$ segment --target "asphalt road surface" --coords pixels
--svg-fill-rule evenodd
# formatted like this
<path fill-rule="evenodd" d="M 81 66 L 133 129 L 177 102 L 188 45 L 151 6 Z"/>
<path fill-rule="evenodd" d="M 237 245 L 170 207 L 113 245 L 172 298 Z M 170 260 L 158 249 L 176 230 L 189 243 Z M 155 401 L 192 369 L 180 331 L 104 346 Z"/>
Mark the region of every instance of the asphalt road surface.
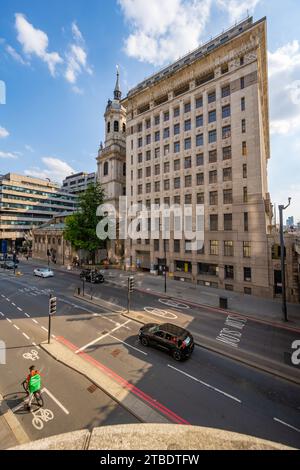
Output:
<path fill-rule="evenodd" d="M 136 418 L 120 405 L 115 403 L 102 390 L 90 388 L 90 382 L 50 358 L 38 346 L 48 336 L 48 300 L 50 291 L 58 297 L 58 313 L 52 324 L 52 334 L 67 340 L 94 360 L 100 363 L 162 405 L 169 422 L 175 422 L 172 416 L 180 417 L 186 423 L 229 430 L 263 438 L 300 448 L 300 387 L 200 347 L 196 347 L 191 359 L 180 364 L 161 351 L 140 346 L 137 337 L 140 324 L 108 309 L 94 306 L 73 297 L 74 290 L 80 283 L 76 274 L 56 272 L 54 279 L 33 278 L 33 266 L 23 265 L 24 276 L 16 278 L 7 273 L 0 272 L 0 311 L 1 339 L 7 345 L 7 363 L 1 367 L 0 390 L 29 435 L 34 439 L 82 428 L 109 424 L 137 422 Z M 42 370 L 45 401 L 45 408 L 51 411 L 41 416 L 25 413 L 22 407 L 18 408 L 23 397 L 20 384 L 32 360 Z M 95 294 L 121 307 L 126 305 L 126 290 L 106 284 L 98 286 Z M 135 293 L 133 308 L 140 309 L 150 308 L 171 312 L 182 311 L 166 307 L 154 295 Z M 209 312 L 203 312 L 203 317 L 192 320 L 202 331 L 211 330 L 217 336 L 225 320 L 224 316 L 215 316 L 209 321 Z M 255 332 L 249 328 L 249 342 L 254 341 Z M 190 308 L 184 314 L 193 317 L 195 312 Z M 282 341 L 291 340 L 287 329 L 287 340 L 283 331 Z M 33 354 L 29 360 L 25 353 Z"/>

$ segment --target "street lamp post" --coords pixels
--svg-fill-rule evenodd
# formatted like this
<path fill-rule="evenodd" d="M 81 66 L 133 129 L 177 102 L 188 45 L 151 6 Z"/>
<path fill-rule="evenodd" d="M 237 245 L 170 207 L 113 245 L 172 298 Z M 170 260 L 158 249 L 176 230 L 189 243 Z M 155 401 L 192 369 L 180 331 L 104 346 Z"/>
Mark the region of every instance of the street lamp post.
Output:
<path fill-rule="evenodd" d="M 285 246 L 284 242 L 283 223 L 283 211 L 289 207 L 291 202 L 291 198 L 288 198 L 288 205 L 284 206 L 283 205 L 279 205 L 280 227 L 280 234 L 281 256 L 281 270 L 282 292 L 282 307 L 283 319 L 286 323 L 288 320 L 287 311 L 286 298 L 286 294 L 285 273 Z"/>
<path fill-rule="evenodd" d="M 165 293 L 167 293 L 167 261 L 166 244 L 166 240 L 164 237 L 164 250 L 165 264 L 164 271 L 165 271 L 164 275 L 165 279 L 164 281 L 165 281 L 164 283 Z"/>

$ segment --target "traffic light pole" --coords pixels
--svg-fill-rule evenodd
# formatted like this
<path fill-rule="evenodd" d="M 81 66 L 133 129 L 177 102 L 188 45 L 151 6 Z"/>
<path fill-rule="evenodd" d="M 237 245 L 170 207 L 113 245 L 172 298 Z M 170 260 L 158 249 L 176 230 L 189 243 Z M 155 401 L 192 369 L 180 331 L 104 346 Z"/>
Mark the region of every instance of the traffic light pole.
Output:
<path fill-rule="evenodd" d="M 48 329 L 48 344 L 50 344 L 51 334 L 51 315 L 49 310 L 49 314 Z"/>
<path fill-rule="evenodd" d="M 56 305 L 57 300 L 55 296 L 54 298 L 50 293 L 49 300 L 48 321 L 48 344 L 50 344 L 51 336 L 51 330 L 52 316 L 56 314 L 57 308 L 57 303 Z"/>
<path fill-rule="evenodd" d="M 130 290 L 130 277 L 128 277 L 128 288 L 127 303 L 127 310 L 129 314 L 130 312 L 131 295 Z"/>

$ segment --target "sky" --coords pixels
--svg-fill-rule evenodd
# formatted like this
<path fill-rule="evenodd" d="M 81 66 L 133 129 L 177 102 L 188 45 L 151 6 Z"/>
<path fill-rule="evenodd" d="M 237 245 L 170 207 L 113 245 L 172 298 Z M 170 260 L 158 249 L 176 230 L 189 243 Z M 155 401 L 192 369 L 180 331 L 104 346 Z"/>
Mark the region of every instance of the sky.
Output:
<path fill-rule="evenodd" d="M 274 204 L 286 204 L 288 197 L 292 198 L 291 207 L 285 211 L 285 217 L 293 215 L 297 223 L 300 219 L 300 0 L 168 0 L 0 0 L 0 174 L 13 172 L 47 178 L 60 182 L 65 176 L 78 171 L 96 171 L 96 157 L 100 142 L 104 139 L 104 113 L 107 100 L 112 97 L 117 63 L 120 68 L 122 90 L 124 95 L 138 83 L 161 68 L 249 15 L 253 15 L 255 21 L 267 15 L 270 107 L 271 154 L 268 168 L 270 193 Z"/>

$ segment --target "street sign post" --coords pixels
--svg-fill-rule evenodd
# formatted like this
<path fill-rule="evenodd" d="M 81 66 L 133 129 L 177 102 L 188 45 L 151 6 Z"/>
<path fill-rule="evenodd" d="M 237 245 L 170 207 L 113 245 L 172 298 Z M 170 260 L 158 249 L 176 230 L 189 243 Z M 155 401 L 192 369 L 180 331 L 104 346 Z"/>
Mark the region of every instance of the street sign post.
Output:
<path fill-rule="evenodd" d="M 91 284 L 91 300 L 93 300 L 93 284 L 95 283 L 96 277 L 96 272 L 93 270 L 92 269 L 90 276 L 92 277 L 90 278 Z"/>
<path fill-rule="evenodd" d="M 128 308 L 128 313 L 130 312 L 131 302 L 131 295 L 134 291 L 135 284 L 135 280 L 133 276 L 129 276 L 131 277 L 128 277 L 128 295 L 127 300 L 128 300 L 127 304 Z"/>
<path fill-rule="evenodd" d="M 49 313 L 48 332 L 48 344 L 50 344 L 51 332 L 51 322 L 52 316 L 56 315 L 57 309 L 57 298 L 51 295 L 50 294 L 49 301 Z"/>

